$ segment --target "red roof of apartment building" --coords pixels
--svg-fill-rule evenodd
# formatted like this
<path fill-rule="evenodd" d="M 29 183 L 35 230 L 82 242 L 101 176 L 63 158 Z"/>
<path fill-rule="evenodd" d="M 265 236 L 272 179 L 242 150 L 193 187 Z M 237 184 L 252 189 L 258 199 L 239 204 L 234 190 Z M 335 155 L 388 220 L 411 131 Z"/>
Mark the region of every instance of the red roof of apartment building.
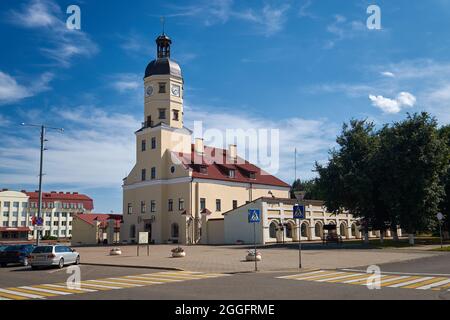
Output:
<path fill-rule="evenodd" d="M 97 224 L 96 223 L 96 222 L 100 222 L 100 227 L 106 227 L 107 225 L 108 220 L 113 219 L 115 220 L 115 228 L 120 228 L 120 225 L 122 221 L 123 216 L 119 214 L 79 214 L 74 216 L 74 218 L 82 220 L 87 223 L 93 225 Z"/>
<path fill-rule="evenodd" d="M 233 182 L 248 183 L 290 188 L 290 185 L 247 161 L 239 157 L 233 160 L 229 156 L 227 150 L 205 146 L 203 155 L 195 152 L 195 145 L 192 143 L 192 149 L 190 154 L 182 153 L 173 153 L 183 164 L 185 167 L 193 170 L 192 176 L 195 178 L 217 180 Z M 234 172 L 234 177 L 229 176 L 232 169 Z"/>
<path fill-rule="evenodd" d="M 42 200 L 44 204 L 51 202 L 60 201 L 58 202 L 70 204 L 73 203 L 77 204 L 78 203 L 82 203 L 84 209 L 89 210 L 93 210 L 94 207 L 93 203 L 93 199 L 84 194 L 80 194 L 76 192 L 70 193 L 72 192 L 59 192 L 54 191 L 50 192 L 42 192 Z M 38 191 L 32 192 L 22 191 L 29 196 L 29 202 L 37 202 L 39 197 Z"/>

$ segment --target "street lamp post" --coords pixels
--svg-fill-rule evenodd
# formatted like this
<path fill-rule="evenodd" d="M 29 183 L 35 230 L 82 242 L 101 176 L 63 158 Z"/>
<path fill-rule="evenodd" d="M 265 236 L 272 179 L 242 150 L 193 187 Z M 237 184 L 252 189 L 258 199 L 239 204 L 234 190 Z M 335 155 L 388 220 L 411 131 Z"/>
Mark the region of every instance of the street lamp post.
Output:
<path fill-rule="evenodd" d="M 22 123 L 21 126 L 36 127 L 40 127 L 40 154 L 39 177 L 39 187 L 38 206 L 37 221 L 41 221 L 42 209 L 42 188 L 43 166 L 43 161 L 44 151 L 46 150 L 44 145 L 48 140 L 45 139 L 45 134 L 47 129 L 56 130 L 62 132 L 65 130 L 62 128 L 58 128 L 50 127 L 43 125 L 39 125 Z M 41 230 L 36 230 L 36 245 L 39 246 L 40 236 Z"/>

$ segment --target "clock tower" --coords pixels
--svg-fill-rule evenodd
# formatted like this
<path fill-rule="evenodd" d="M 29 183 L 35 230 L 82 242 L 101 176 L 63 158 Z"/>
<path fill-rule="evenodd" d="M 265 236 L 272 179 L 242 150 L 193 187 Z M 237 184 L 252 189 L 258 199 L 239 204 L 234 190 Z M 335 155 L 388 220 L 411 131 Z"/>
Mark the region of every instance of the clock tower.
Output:
<path fill-rule="evenodd" d="M 183 79 L 180 66 L 174 61 L 170 59 L 172 41 L 164 32 L 156 39 L 157 49 L 157 58 L 149 63 L 146 69 L 144 79 L 145 94 L 144 123 L 144 128 L 152 128 L 163 124 L 179 129 L 183 128 Z"/>

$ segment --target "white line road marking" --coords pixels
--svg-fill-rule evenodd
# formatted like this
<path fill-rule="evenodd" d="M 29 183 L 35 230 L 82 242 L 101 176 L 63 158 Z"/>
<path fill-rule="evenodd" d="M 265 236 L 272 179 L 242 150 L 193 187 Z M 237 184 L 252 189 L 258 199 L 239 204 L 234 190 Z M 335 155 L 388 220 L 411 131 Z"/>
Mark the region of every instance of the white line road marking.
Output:
<path fill-rule="evenodd" d="M 441 274 L 423 273 L 413 273 L 395 272 L 381 272 L 384 274 L 400 275 L 419 276 L 427 276 L 446 277 L 450 277 L 450 274 Z M 366 272 L 366 270 L 350 269 L 341 269 L 342 271 L 357 272 Z"/>
<path fill-rule="evenodd" d="M 0 297 L 0 300 L 11 300 L 11 299 Z"/>
<path fill-rule="evenodd" d="M 320 274 L 308 276 L 306 277 L 300 276 L 292 279 L 299 280 L 307 280 L 316 278 L 325 277 L 329 277 L 341 275 L 342 275 L 346 274 L 342 272 L 333 272 L 335 273 L 324 274 L 320 275 Z"/>
<path fill-rule="evenodd" d="M 421 290 L 425 290 L 440 286 L 445 285 L 448 283 L 450 283 L 450 279 L 448 279 L 435 283 L 431 284 L 416 288 L 417 289 Z"/>
<path fill-rule="evenodd" d="M 102 283 L 114 285 L 126 285 L 131 287 L 133 286 L 138 287 L 142 287 L 143 285 L 136 284 L 132 283 L 126 283 L 124 278 L 124 282 L 112 281 L 102 280 L 89 280 L 85 282 L 89 283 L 91 281 Z"/>
<path fill-rule="evenodd" d="M 133 279 L 147 282 L 157 284 L 162 284 L 165 282 L 159 282 L 150 280 L 146 280 L 149 279 L 145 277 L 133 276 L 125 276 L 125 279 L 131 279 L 129 280 Z"/>
<path fill-rule="evenodd" d="M 23 287 L 19 287 L 19 288 L 28 290 L 33 291 L 41 292 L 54 294 L 59 295 L 71 295 L 72 293 L 57 291 L 50 290 L 48 289 L 38 288 L 27 286 L 21 286 Z"/>
<path fill-rule="evenodd" d="M 364 277 L 356 279 L 348 280 L 341 282 L 344 283 L 351 283 L 355 282 L 364 281 L 368 279 L 371 275 L 372 275 L 374 274 L 366 273 L 367 278 L 365 280 Z M 386 277 L 386 275 L 384 275 L 380 274 L 381 279 L 381 283 L 383 283 L 383 277 Z M 407 278 L 406 276 L 405 278 Z"/>
<path fill-rule="evenodd" d="M 392 285 L 386 287 L 392 288 L 395 288 L 409 285 L 420 282 L 425 281 L 433 278 L 431 277 L 425 277 L 421 278 L 405 282 Z"/>
<path fill-rule="evenodd" d="M 83 288 L 81 288 L 81 282 L 79 286 L 74 285 L 73 289 L 67 286 L 62 285 L 48 284 L 46 286 L 57 288 L 67 289 L 72 290 L 76 290 L 88 292 L 97 292 L 98 290 L 89 289 Z"/>
<path fill-rule="evenodd" d="M 107 289 L 122 289 L 122 287 L 118 287 L 103 285 L 91 283 L 83 282 L 81 283 L 81 287 L 86 286 L 102 288 Z M 96 280 L 92 280 L 90 281 L 94 281 Z"/>
<path fill-rule="evenodd" d="M 20 296 L 33 299 L 40 299 L 44 298 L 44 296 L 29 294 L 21 292 L 4 289 L 0 289 L 0 293 L 1 292 L 9 294 L 12 294 L 18 296 Z"/>
<path fill-rule="evenodd" d="M 110 280 L 127 281 L 134 283 L 149 284 L 160 284 L 163 282 L 158 282 L 145 280 L 141 279 L 142 280 L 137 279 L 125 278 L 109 278 Z"/>
<path fill-rule="evenodd" d="M 342 276 L 342 275 L 337 277 L 329 278 L 324 279 L 316 280 L 316 282 L 323 282 L 336 280 L 343 279 L 356 276 L 365 275 L 361 273 L 359 274 L 347 274 Z"/>
<path fill-rule="evenodd" d="M 308 275 L 324 273 L 326 271 L 320 270 L 318 271 L 310 272 L 306 273 L 298 274 L 286 276 L 278 277 L 278 279 L 287 279 L 295 277 L 304 276 Z"/>

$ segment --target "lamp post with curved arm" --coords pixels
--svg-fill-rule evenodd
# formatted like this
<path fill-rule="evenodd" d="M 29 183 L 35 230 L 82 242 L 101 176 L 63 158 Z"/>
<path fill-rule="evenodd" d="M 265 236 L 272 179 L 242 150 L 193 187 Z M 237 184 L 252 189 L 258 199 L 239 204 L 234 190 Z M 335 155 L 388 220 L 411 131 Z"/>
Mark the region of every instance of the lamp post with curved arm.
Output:
<path fill-rule="evenodd" d="M 45 137 L 46 130 L 56 130 L 61 132 L 65 132 L 63 128 L 58 128 L 46 126 L 42 124 L 40 125 L 23 123 L 20 125 L 30 127 L 36 127 L 40 128 L 40 158 L 39 181 L 39 186 L 38 207 L 37 220 L 39 221 L 41 217 L 42 205 L 42 188 L 43 166 L 43 161 L 44 151 L 46 151 L 44 144 L 48 141 Z M 36 245 L 39 246 L 40 235 L 41 231 L 37 229 L 36 234 Z"/>

